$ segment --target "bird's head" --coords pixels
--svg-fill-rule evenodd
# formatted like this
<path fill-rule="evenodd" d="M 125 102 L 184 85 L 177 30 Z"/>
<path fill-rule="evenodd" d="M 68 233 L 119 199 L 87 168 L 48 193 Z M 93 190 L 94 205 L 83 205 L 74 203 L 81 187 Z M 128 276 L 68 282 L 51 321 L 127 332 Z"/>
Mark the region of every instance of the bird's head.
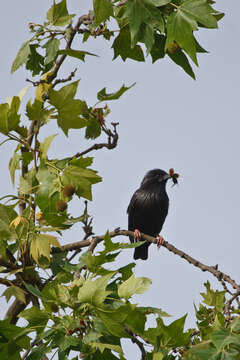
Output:
<path fill-rule="evenodd" d="M 163 170 L 159 169 L 154 169 L 147 172 L 141 183 L 141 187 L 150 186 L 148 185 L 155 184 L 161 184 L 165 185 L 168 180 L 171 178 L 174 184 L 174 185 L 178 183 L 178 180 L 179 174 L 178 174 L 173 171 L 175 170 L 171 168 L 168 173 Z"/>

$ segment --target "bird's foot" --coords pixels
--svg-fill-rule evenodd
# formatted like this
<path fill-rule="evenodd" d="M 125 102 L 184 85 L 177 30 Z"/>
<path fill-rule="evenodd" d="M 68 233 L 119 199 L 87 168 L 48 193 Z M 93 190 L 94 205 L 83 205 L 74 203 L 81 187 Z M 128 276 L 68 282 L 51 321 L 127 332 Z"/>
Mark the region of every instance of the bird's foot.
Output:
<path fill-rule="evenodd" d="M 134 237 L 136 241 L 136 242 L 140 241 L 141 237 L 141 232 L 137 229 L 135 229 L 134 232 Z"/>
<path fill-rule="evenodd" d="M 156 238 L 157 240 L 157 244 L 158 250 L 161 246 L 162 245 L 163 245 L 165 241 L 163 237 L 160 235 L 159 234 Z"/>

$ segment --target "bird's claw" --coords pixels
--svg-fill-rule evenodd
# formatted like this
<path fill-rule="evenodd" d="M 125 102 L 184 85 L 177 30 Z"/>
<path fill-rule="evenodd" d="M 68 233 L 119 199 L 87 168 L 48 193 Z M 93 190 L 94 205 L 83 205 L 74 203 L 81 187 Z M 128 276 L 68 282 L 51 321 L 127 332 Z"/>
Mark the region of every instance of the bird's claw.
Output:
<path fill-rule="evenodd" d="M 157 241 L 157 246 L 159 250 L 162 244 L 163 245 L 165 240 L 164 239 L 161 235 L 159 235 L 156 237 Z"/>
<path fill-rule="evenodd" d="M 134 232 L 134 237 L 136 241 L 136 242 L 140 241 L 141 237 L 141 232 L 137 229 L 135 229 Z"/>

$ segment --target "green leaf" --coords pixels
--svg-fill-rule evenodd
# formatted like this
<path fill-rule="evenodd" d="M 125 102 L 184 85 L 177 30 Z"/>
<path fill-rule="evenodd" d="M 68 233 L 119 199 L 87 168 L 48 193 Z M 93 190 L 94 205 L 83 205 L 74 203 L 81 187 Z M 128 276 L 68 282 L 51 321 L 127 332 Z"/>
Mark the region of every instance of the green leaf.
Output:
<path fill-rule="evenodd" d="M 26 304 L 25 293 L 21 288 L 12 285 L 3 292 L 1 296 L 5 296 L 6 298 L 7 303 L 12 296 L 13 296 L 18 300 L 21 302 Z"/>
<path fill-rule="evenodd" d="M 157 330 L 159 334 L 162 334 L 162 344 L 171 347 L 186 346 L 190 340 L 191 336 L 191 332 L 184 332 L 184 327 L 187 314 L 182 317 L 174 321 L 168 325 L 169 326 L 164 325 L 162 318 L 160 317 L 157 318 Z"/>
<path fill-rule="evenodd" d="M 102 306 L 105 299 L 107 295 L 108 295 L 112 292 L 105 290 L 107 286 L 109 281 L 114 274 L 115 273 L 111 273 L 111 274 L 106 275 L 99 278 L 94 281 L 93 280 L 92 278 L 89 278 L 84 282 L 82 287 L 80 287 L 78 295 L 78 301 L 81 303 L 87 303 L 92 305 L 98 307 Z"/>
<path fill-rule="evenodd" d="M 70 23 L 72 19 L 75 15 L 74 14 L 70 15 L 69 15 L 66 4 L 66 0 L 63 0 L 58 3 L 54 2 L 52 6 L 48 11 L 46 17 L 50 24 L 54 26 L 64 26 Z"/>
<path fill-rule="evenodd" d="M 155 41 L 150 52 L 152 59 L 152 63 L 153 63 L 159 59 L 164 58 L 165 54 L 164 48 L 165 50 L 165 44 L 166 40 L 165 36 L 157 34 L 155 34 Z"/>
<path fill-rule="evenodd" d="M 198 64 L 196 54 L 196 45 L 195 40 L 193 35 L 193 31 L 197 29 L 197 22 L 190 16 L 179 8 L 178 8 L 177 12 L 173 12 L 169 15 L 167 23 L 167 37 L 165 47 L 165 51 L 171 42 L 176 41 L 181 48 L 186 51 L 186 52 L 197 66 Z"/>
<path fill-rule="evenodd" d="M 135 333 L 141 335 L 139 334 L 143 334 L 145 326 L 146 321 L 146 317 L 145 314 L 140 311 L 139 310 L 136 306 L 136 305 L 129 304 L 129 312 L 125 322 L 130 329 Z"/>
<path fill-rule="evenodd" d="M 118 269 L 118 272 L 122 274 L 122 280 L 124 281 L 128 279 L 132 276 L 133 272 L 132 270 L 136 265 L 136 263 L 129 263 L 129 264 Z"/>
<path fill-rule="evenodd" d="M 60 44 L 60 40 L 56 38 L 51 38 L 51 39 L 47 41 L 47 43 L 43 45 L 43 48 L 46 48 L 45 64 L 47 65 L 48 64 L 55 60 L 56 57 L 58 53 L 58 51 Z"/>
<path fill-rule="evenodd" d="M 51 246 L 52 245 L 56 247 L 60 247 L 60 245 L 56 237 L 51 235 L 43 234 L 36 234 L 36 235 L 31 242 L 30 249 L 30 253 L 34 260 L 38 263 L 41 256 L 43 256 L 50 260 L 50 256 Z"/>
<path fill-rule="evenodd" d="M 33 103 L 34 104 L 31 104 L 31 100 L 29 100 L 26 106 L 26 115 L 28 116 L 29 120 L 35 120 L 40 121 L 44 123 L 47 123 L 53 111 L 53 108 L 52 110 L 48 110 L 44 109 L 43 104 L 44 103 L 38 100 L 36 98 Z"/>
<path fill-rule="evenodd" d="M 143 277 L 135 278 L 133 274 L 130 278 L 118 286 L 118 294 L 120 298 L 124 297 L 127 301 L 132 295 L 137 294 L 142 294 L 147 290 L 152 281 L 148 278 Z"/>
<path fill-rule="evenodd" d="M 71 164 L 64 169 L 62 177 L 62 183 L 65 185 L 69 184 L 74 186 L 76 190 L 76 194 L 80 197 L 83 197 L 92 200 L 91 186 L 97 183 L 102 181 L 101 177 L 98 176 L 96 171 L 95 171 L 91 169 L 82 168 L 82 167 L 78 165 L 80 164 L 73 161 L 74 166 Z"/>
<path fill-rule="evenodd" d="M 225 305 L 225 291 L 217 291 L 219 290 L 214 291 L 210 288 L 210 284 L 208 280 L 204 285 L 206 288 L 206 293 L 200 293 L 204 300 L 204 303 L 210 306 L 214 306 L 221 313 Z"/>
<path fill-rule="evenodd" d="M 86 266 L 88 270 L 96 274 L 97 272 L 98 274 L 101 269 L 101 265 L 107 263 L 107 262 L 111 262 L 115 260 L 115 257 L 119 254 L 107 256 L 103 253 L 101 251 L 101 254 L 97 256 L 98 255 L 92 255 L 91 252 L 86 252 L 80 257 L 79 262 L 80 266 Z"/>
<path fill-rule="evenodd" d="M 189 75 L 195 80 L 195 75 L 191 66 L 186 55 L 185 55 L 181 50 L 174 54 L 172 54 L 168 53 L 168 55 L 171 59 L 173 61 L 178 65 Z"/>
<path fill-rule="evenodd" d="M 6 102 L 5 104 L 0 104 L 0 132 L 4 134 L 8 134 L 9 131 L 8 126 L 8 114 L 9 106 Z"/>
<path fill-rule="evenodd" d="M 50 197 L 50 193 L 51 194 L 55 188 L 55 187 L 54 183 L 57 178 L 57 175 L 52 172 L 46 167 L 45 166 L 39 168 L 36 176 L 38 180 L 40 185 L 37 194 L 36 200 L 37 204 L 43 212 L 49 205 Z"/>
<path fill-rule="evenodd" d="M 98 55 L 91 53 L 87 51 L 78 50 L 68 49 L 69 50 L 62 49 L 64 50 L 60 50 L 59 49 L 58 54 L 62 54 L 67 55 L 72 57 L 77 58 L 83 61 L 85 61 L 85 56 L 87 55 L 94 56 L 98 56 Z"/>
<path fill-rule="evenodd" d="M 18 238 L 16 232 L 14 228 L 9 226 L 10 224 L 18 215 L 13 209 L 11 206 L 7 206 L 0 204 L 0 238 L 1 242 L 3 240 L 15 241 Z"/>
<path fill-rule="evenodd" d="M 46 311 L 35 306 L 33 306 L 30 308 L 25 310 L 20 313 L 20 317 L 25 319 L 29 322 L 28 326 L 36 329 L 38 331 L 36 332 L 42 331 L 45 327 L 49 319 L 49 313 Z M 36 296 L 39 297 L 39 296 L 40 295 Z"/>
<path fill-rule="evenodd" d="M 151 4 L 152 3 L 156 6 L 163 6 L 171 2 L 171 0 L 150 0 Z"/>
<path fill-rule="evenodd" d="M 170 315 L 164 311 L 158 308 L 152 307 L 138 307 L 138 310 L 147 315 L 152 314 L 156 314 L 160 316 L 161 317 L 171 317 L 171 315 Z"/>
<path fill-rule="evenodd" d="M 78 166 L 82 168 L 86 168 L 91 165 L 92 165 L 93 161 L 93 157 L 82 157 L 84 156 L 81 157 L 77 159 L 73 159 L 71 162 L 72 165 L 74 165 Z"/>
<path fill-rule="evenodd" d="M 146 46 L 147 51 L 147 55 L 151 52 L 153 45 L 155 41 L 154 34 L 154 28 L 151 26 L 146 24 L 144 32 L 143 40 Z"/>
<path fill-rule="evenodd" d="M 203 341 L 203 342 L 192 347 L 186 354 L 186 359 L 192 360 L 190 359 L 203 360 L 215 360 L 219 358 L 217 358 L 218 352 L 215 348 L 210 345 L 211 341 L 210 340 L 206 341 Z M 225 357 L 224 360 L 230 360 Z"/>
<path fill-rule="evenodd" d="M 42 166 L 38 168 L 37 176 L 39 183 L 38 189 L 36 196 L 36 205 L 38 205 L 42 212 L 42 218 L 47 221 L 48 225 L 55 227 L 62 226 L 65 228 L 69 228 L 69 225 L 64 225 L 67 219 L 67 215 L 58 213 L 56 208 L 56 204 L 59 199 L 59 193 L 61 189 L 60 181 L 57 173 L 55 173 L 55 170 L 50 167 Z"/>
<path fill-rule="evenodd" d="M 11 180 L 14 186 L 15 180 L 15 171 L 19 169 L 20 169 L 20 164 L 21 156 L 15 151 L 11 159 L 10 158 L 9 167 L 9 171 L 11 176 Z"/>
<path fill-rule="evenodd" d="M 38 75 L 41 71 L 46 72 L 42 70 L 45 68 L 44 67 L 44 57 L 38 53 L 36 49 L 37 49 L 38 45 L 34 44 L 35 45 L 30 45 L 30 53 L 27 60 L 26 65 L 26 69 L 31 71 L 33 76 Z"/>
<path fill-rule="evenodd" d="M 134 47 L 141 36 L 141 25 L 144 24 L 148 27 L 148 35 L 145 34 L 145 42 L 148 52 L 151 50 L 151 45 L 154 41 L 154 34 L 152 29 L 155 28 L 163 32 L 164 28 L 164 24 L 162 16 L 162 12 L 156 7 L 159 6 L 155 4 L 155 1 L 143 0 L 128 0 L 126 4 L 126 11 L 123 16 L 123 18 L 127 18 L 129 21 L 129 25 L 131 36 L 131 46 Z"/>
<path fill-rule="evenodd" d="M 10 101 L 10 105 L 7 103 L 4 104 L 0 104 L 0 132 L 6 135 L 7 135 L 10 131 L 17 130 L 19 122 L 20 122 L 20 115 L 17 114 L 20 105 L 20 101 L 19 97 L 14 96 Z"/>
<path fill-rule="evenodd" d="M 24 285 L 29 292 L 35 296 L 41 298 L 43 298 L 43 295 L 42 294 L 36 286 L 35 287 L 30 284 L 27 284 L 27 283 L 23 281 Z"/>
<path fill-rule="evenodd" d="M 111 15 L 112 17 L 113 15 L 113 6 L 110 0 L 95 0 L 93 1 L 94 13 L 94 19 L 96 26 L 100 25 L 103 22 L 109 19 Z"/>
<path fill-rule="evenodd" d="M 98 316 L 101 320 L 108 331 L 110 335 L 113 335 L 117 337 L 129 337 L 129 336 L 125 330 L 123 325 L 119 319 L 120 318 L 116 318 L 116 320 L 113 315 L 112 317 L 112 313 L 108 313 L 103 311 L 97 311 L 97 314 Z"/>
<path fill-rule="evenodd" d="M 11 73 L 15 72 L 17 69 L 27 62 L 28 57 L 31 51 L 30 49 L 29 42 L 29 41 L 25 42 L 24 42 L 19 50 L 15 59 L 12 65 L 11 69 Z"/>
<path fill-rule="evenodd" d="M 20 360 L 20 352 L 24 349 L 28 349 L 30 346 L 30 337 L 26 336 L 26 333 L 30 331 L 27 330 L 20 327 L 10 324 L 9 318 L 5 320 L 0 320 L 0 332 L 1 354 L 1 358 L 3 359 L 14 360 Z"/>
<path fill-rule="evenodd" d="M 119 247 L 119 243 L 113 243 L 109 234 L 109 231 L 107 231 L 104 237 L 104 243 L 105 251 L 104 249 L 103 253 L 108 253 L 114 251 L 119 250 L 120 246 Z"/>
<path fill-rule="evenodd" d="M 32 170 L 25 174 L 23 178 L 21 175 L 20 180 L 19 189 L 20 193 L 25 194 L 31 194 L 36 192 L 39 187 L 38 185 L 39 185 L 37 180 L 36 178 L 36 174 L 34 170 Z"/>
<path fill-rule="evenodd" d="M 158 352 L 157 353 L 153 353 L 153 360 L 161 360 L 165 357 L 164 356 L 162 353 Z"/>
<path fill-rule="evenodd" d="M 145 61 L 144 56 L 142 49 L 139 45 L 135 45 L 134 47 L 131 47 L 131 42 L 130 33 L 128 28 L 125 28 L 121 29 L 119 34 L 115 39 L 113 43 L 112 47 L 114 50 L 114 58 L 112 59 L 116 59 L 120 55 L 123 61 L 124 61 L 128 58 L 138 61 Z"/>
<path fill-rule="evenodd" d="M 230 324 L 230 328 L 233 330 L 231 331 L 238 332 L 240 331 L 240 318 L 234 318 Z"/>
<path fill-rule="evenodd" d="M 105 349 L 108 349 L 123 355 L 123 352 L 121 346 L 117 345 L 102 343 L 97 342 L 93 342 L 89 345 L 94 348 L 98 348 L 101 353 L 103 353 Z"/>
<path fill-rule="evenodd" d="M 57 134 L 55 134 L 50 136 L 46 138 L 45 138 L 43 143 L 40 143 L 41 159 L 42 159 L 46 160 L 47 158 L 47 153 L 51 144 L 53 140 Z"/>
<path fill-rule="evenodd" d="M 85 134 L 85 138 L 88 139 L 95 139 L 101 135 L 101 126 L 100 121 L 96 118 L 92 116 L 89 116 L 89 118 L 87 122 L 87 125 Z"/>
<path fill-rule="evenodd" d="M 114 93 L 111 93 L 107 94 L 106 92 L 106 88 L 104 88 L 97 93 L 97 97 L 99 101 L 106 101 L 119 99 L 122 95 L 123 94 L 128 90 L 132 88 L 137 83 L 133 83 L 131 86 L 127 87 L 124 86 L 126 85 L 122 85 L 122 86 L 119 90 Z"/>
<path fill-rule="evenodd" d="M 68 135 L 68 131 L 70 128 L 79 129 L 83 127 L 87 126 L 87 120 L 79 116 L 81 115 L 85 116 L 89 111 L 85 101 L 77 100 L 74 99 L 77 89 L 79 81 L 76 81 L 63 87 L 59 91 L 52 90 L 54 89 L 49 90 L 49 101 L 51 105 L 55 106 L 58 111 L 58 115 L 57 118 L 58 122 L 58 126 L 64 131 L 65 135 Z"/>
<path fill-rule="evenodd" d="M 218 351 L 223 351 L 226 346 L 232 344 L 236 345 L 239 349 L 240 352 L 240 335 L 232 334 L 231 333 L 229 330 L 230 329 L 220 329 L 222 330 L 214 331 L 210 336 L 210 337 L 216 347 Z"/>
<path fill-rule="evenodd" d="M 197 21 L 201 24 L 208 28 L 216 28 L 218 27 L 217 23 L 217 19 L 213 16 L 213 9 L 209 4 L 207 0 L 185 0 L 181 6 L 181 11 L 185 13 L 187 16 L 191 17 Z"/>

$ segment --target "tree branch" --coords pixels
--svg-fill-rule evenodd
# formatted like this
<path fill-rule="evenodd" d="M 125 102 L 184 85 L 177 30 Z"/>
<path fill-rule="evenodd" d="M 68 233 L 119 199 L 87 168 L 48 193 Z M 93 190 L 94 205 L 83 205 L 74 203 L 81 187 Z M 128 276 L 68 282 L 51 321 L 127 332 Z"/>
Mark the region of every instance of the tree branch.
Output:
<path fill-rule="evenodd" d="M 240 285 L 228 275 L 221 271 L 217 269 L 217 266 L 212 266 L 206 265 L 197 260 L 181 250 L 176 248 L 176 247 L 166 241 L 165 240 L 162 246 L 187 261 L 194 266 L 200 269 L 205 272 L 206 271 L 210 273 L 214 276 L 221 282 L 222 280 L 230 284 L 236 290 L 240 291 Z M 60 248 L 53 248 L 51 253 L 66 252 L 76 250 L 81 248 L 86 247 L 99 242 L 103 241 L 105 235 L 101 235 L 99 236 L 94 236 L 90 239 L 76 242 L 65 245 Z M 127 230 L 121 230 L 118 228 L 113 231 L 109 233 L 110 237 L 121 236 L 121 235 L 126 236 L 130 236 L 134 237 L 134 232 Z M 157 239 L 153 237 L 146 234 L 141 233 L 142 239 L 148 241 L 152 243 L 157 244 Z"/>
<path fill-rule="evenodd" d="M 26 296 L 26 304 L 19 301 L 20 300 L 15 299 L 15 300 L 12 304 L 7 311 L 6 316 L 5 314 L 5 319 L 9 317 L 11 318 L 10 324 L 16 324 L 18 320 L 18 317 L 17 317 L 20 312 L 24 310 L 30 301 L 30 295 Z"/>
<path fill-rule="evenodd" d="M 113 131 L 112 131 L 109 129 L 103 129 L 104 131 L 108 136 L 108 142 L 106 143 L 97 143 L 93 145 L 87 149 L 74 155 L 73 158 L 75 157 L 78 158 L 94 150 L 98 150 L 103 148 L 112 149 L 116 147 L 118 142 L 118 136 L 117 129 L 116 129 L 119 123 L 111 123 L 113 127 Z"/>
<path fill-rule="evenodd" d="M 142 356 L 142 358 L 140 359 L 145 360 L 146 358 L 146 352 L 144 346 L 144 345 L 134 334 L 126 325 L 125 327 L 125 331 L 130 335 L 131 339 L 132 342 L 136 344 L 139 348 L 141 352 Z"/>
<path fill-rule="evenodd" d="M 66 50 L 70 49 L 74 38 L 79 29 L 80 26 L 85 23 L 90 23 L 93 21 L 93 17 L 90 15 L 84 15 L 80 17 L 79 18 L 74 28 L 72 28 L 72 30 L 69 36 L 65 49 Z M 64 54 L 60 56 L 61 57 L 57 61 L 53 70 L 53 74 L 47 78 L 49 83 L 53 80 L 55 79 L 62 64 L 67 56 L 68 55 Z"/>
<path fill-rule="evenodd" d="M 72 80 L 73 76 L 74 77 L 77 70 L 77 68 L 75 68 L 70 74 L 67 78 L 63 79 L 56 79 L 52 86 L 53 89 L 57 84 L 62 83 L 68 82 L 68 81 Z"/>

